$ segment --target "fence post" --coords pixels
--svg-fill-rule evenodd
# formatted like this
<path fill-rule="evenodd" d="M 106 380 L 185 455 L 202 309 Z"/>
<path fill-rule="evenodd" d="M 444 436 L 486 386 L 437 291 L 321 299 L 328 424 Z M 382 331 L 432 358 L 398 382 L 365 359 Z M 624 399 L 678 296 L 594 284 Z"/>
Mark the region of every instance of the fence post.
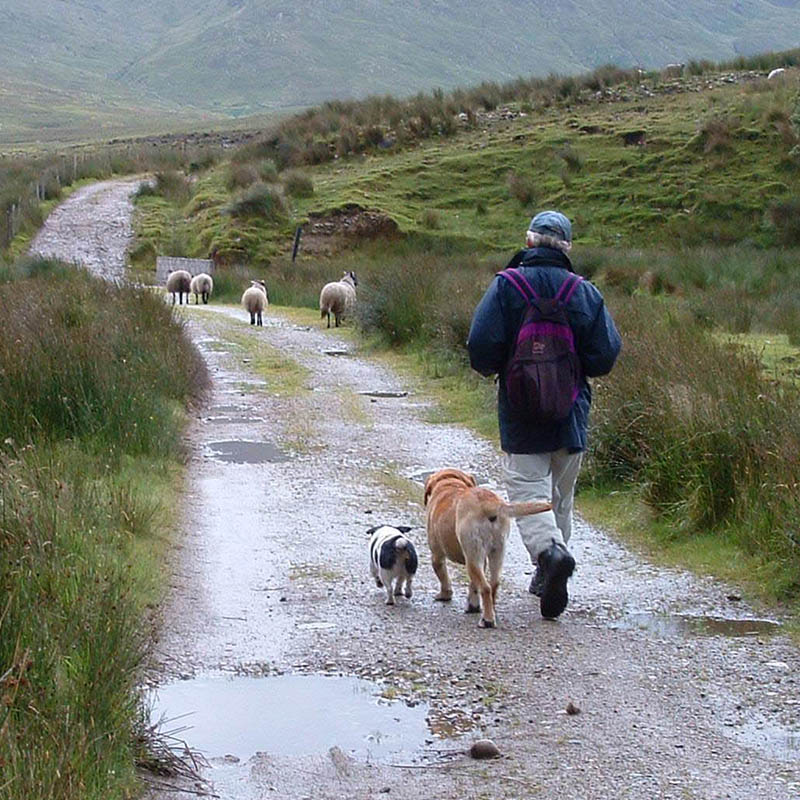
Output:
<path fill-rule="evenodd" d="M 295 261 L 299 248 L 300 240 L 302 232 L 302 226 L 298 226 L 295 234 L 292 255 L 292 262 L 296 262 Z"/>

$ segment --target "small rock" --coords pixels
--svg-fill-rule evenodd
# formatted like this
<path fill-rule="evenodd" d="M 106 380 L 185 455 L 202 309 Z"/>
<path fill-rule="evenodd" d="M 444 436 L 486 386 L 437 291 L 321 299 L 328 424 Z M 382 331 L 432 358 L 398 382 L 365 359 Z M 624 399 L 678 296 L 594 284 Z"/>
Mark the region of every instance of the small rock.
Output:
<path fill-rule="evenodd" d="M 489 739 L 482 739 L 474 742 L 469 749 L 469 754 L 472 759 L 489 759 L 501 757 L 501 753 L 493 741 Z"/>
<path fill-rule="evenodd" d="M 742 599 L 740 595 L 736 594 L 729 594 L 728 593 L 727 598 L 730 602 L 738 602 Z"/>
<path fill-rule="evenodd" d="M 570 701 L 566 707 L 566 713 L 569 715 L 576 715 L 581 713 L 581 709 L 572 702 Z"/>

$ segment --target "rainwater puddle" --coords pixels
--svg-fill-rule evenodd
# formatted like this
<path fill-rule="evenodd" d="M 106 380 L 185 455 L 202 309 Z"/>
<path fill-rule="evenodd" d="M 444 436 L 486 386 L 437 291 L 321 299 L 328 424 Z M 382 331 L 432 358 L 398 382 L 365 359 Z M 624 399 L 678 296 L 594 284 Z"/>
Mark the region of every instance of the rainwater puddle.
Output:
<path fill-rule="evenodd" d="M 211 455 L 215 460 L 232 463 L 244 463 L 248 464 L 285 462 L 290 460 L 290 456 L 274 444 L 269 442 L 259 441 L 230 440 L 207 443 L 207 447 Z"/>
<path fill-rule="evenodd" d="M 239 423 L 243 424 L 258 423 L 264 422 L 263 418 L 240 416 L 229 416 L 211 416 L 205 418 L 205 422 L 212 424 L 230 424 Z"/>
<path fill-rule="evenodd" d="M 232 754 L 244 760 L 259 752 L 289 756 L 322 753 L 335 746 L 357 757 L 373 759 L 412 755 L 421 749 L 430 733 L 426 721 L 428 707 L 422 703 L 411 708 L 400 701 L 382 699 L 377 685 L 361 679 L 307 675 L 282 675 L 269 677 L 209 676 L 163 685 L 153 692 L 151 718 L 154 723 L 163 720 L 162 728 L 186 727 L 179 735 L 191 749 L 199 750 L 208 758 Z"/>
<path fill-rule="evenodd" d="M 695 635 L 736 637 L 772 635 L 780 631 L 780 623 L 766 619 L 731 619 L 722 617 L 683 615 L 664 615 L 649 613 L 634 613 L 610 623 L 611 628 L 621 630 L 644 630 L 663 636 Z"/>
<path fill-rule="evenodd" d="M 379 398 L 400 398 L 408 396 L 408 391 L 377 390 L 364 390 L 357 393 L 364 396 Z"/>
<path fill-rule="evenodd" d="M 246 413 L 249 409 L 241 405 L 227 404 L 216 404 L 210 409 L 214 412 L 221 414 L 239 414 Z"/>

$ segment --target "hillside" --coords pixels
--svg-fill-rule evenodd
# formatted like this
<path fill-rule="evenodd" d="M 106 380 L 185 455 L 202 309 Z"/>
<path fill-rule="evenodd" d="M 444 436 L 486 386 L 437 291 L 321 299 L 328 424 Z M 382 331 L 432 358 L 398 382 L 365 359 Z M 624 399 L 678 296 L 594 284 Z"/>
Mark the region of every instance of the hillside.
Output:
<path fill-rule="evenodd" d="M 653 4 L 612 0 L 529 2 L 514 0 L 388 4 L 370 0 L 306 1 L 288 5 L 278 0 L 204 0 L 189 7 L 177 0 L 144 0 L 132 6 L 122 0 L 64 0 L 58 3 L 32 0 L 21 9 L 15 0 L 0 0 L 4 45 L 0 53 L 1 90 L 14 101 L 0 105 L 0 142 L 55 139 L 84 120 L 86 134 L 101 139 L 106 130 L 96 127 L 97 109 L 113 104 L 118 129 L 141 118 L 141 112 L 199 120 L 208 114 L 232 116 L 311 105 L 332 98 L 362 97 L 374 93 L 403 93 L 555 72 L 574 73 L 609 62 L 653 68 L 694 58 L 720 59 L 792 47 L 800 38 L 799 0 L 741 0 L 727 4 L 706 0 Z M 52 104 L 53 114 L 28 118 L 44 90 L 64 93 L 66 100 Z"/>
<path fill-rule="evenodd" d="M 404 234 L 420 235 L 461 249 L 507 251 L 518 246 L 524 225 L 535 207 L 562 207 L 574 218 L 576 235 L 582 245 L 651 247 L 656 244 L 692 246 L 749 243 L 765 247 L 800 243 L 796 222 L 798 130 L 793 122 L 798 84 L 794 71 L 780 81 L 768 81 L 754 73 L 723 72 L 671 81 L 623 84 L 597 92 L 575 89 L 574 97 L 546 107 L 512 101 L 491 111 L 478 109 L 447 135 L 435 132 L 407 145 L 389 144 L 408 129 L 366 126 L 379 132 L 379 143 L 370 149 L 345 122 L 325 140 L 318 132 L 324 119 L 307 115 L 284 124 L 280 132 L 235 154 L 235 162 L 212 169 L 193 186 L 194 200 L 186 208 L 186 255 L 216 255 L 222 262 L 264 264 L 289 249 L 296 224 L 306 223 L 300 259 L 340 247 L 336 234 L 346 235 L 354 214 L 396 227 Z M 299 194 L 286 189 L 297 169 L 267 177 L 287 152 L 294 167 L 301 165 L 314 187 Z M 267 190 L 285 194 L 286 214 L 275 214 L 247 200 Z M 341 148 L 346 141 L 355 141 L 356 153 L 318 163 L 321 155 Z M 411 126 L 421 112 L 412 103 L 406 111 Z M 149 253 L 166 246 L 154 241 Z M 540 91 L 558 91 L 555 83 Z"/>

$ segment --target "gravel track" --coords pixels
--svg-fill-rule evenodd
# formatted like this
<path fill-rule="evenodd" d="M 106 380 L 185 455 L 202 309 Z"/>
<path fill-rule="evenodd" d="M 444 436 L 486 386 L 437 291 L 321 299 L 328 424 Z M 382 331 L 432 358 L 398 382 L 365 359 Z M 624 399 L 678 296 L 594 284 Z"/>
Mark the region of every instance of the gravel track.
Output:
<path fill-rule="evenodd" d="M 476 617 L 463 614 L 466 581 L 456 569 L 454 602 L 434 603 L 435 581 L 427 555 L 420 481 L 424 472 L 449 464 L 470 470 L 490 486 L 500 473 L 494 446 L 459 427 L 432 422 L 424 385 L 399 377 L 356 350 L 336 332 L 297 324 L 270 309 L 263 328 L 250 328 L 241 309 L 214 306 L 184 307 L 192 335 L 215 377 L 209 405 L 189 431 L 191 459 L 153 680 L 160 682 L 237 674 L 253 676 L 253 688 L 276 675 L 356 676 L 372 681 L 402 716 L 410 707 L 426 709 L 425 742 L 391 759 L 363 758 L 335 745 L 335 731 L 349 722 L 338 715 L 308 724 L 332 730 L 331 745 L 301 756 L 281 752 L 280 743 L 237 755 L 233 745 L 208 753 L 203 777 L 222 798 L 582 798 L 675 798 L 788 800 L 800 796 L 800 652 L 760 611 L 737 599 L 736 590 L 717 581 L 651 565 L 579 519 L 572 543 L 578 564 L 567 612 L 555 623 L 540 619 L 537 601 L 525 592 L 531 569 L 516 531 L 512 531 L 498 603 L 498 629 L 478 630 Z M 422 559 L 413 599 L 389 608 L 367 572 L 366 527 L 383 522 L 410 523 Z M 109 275 L 103 250 L 76 259 L 75 233 L 85 237 L 93 219 L 116 219 L 129 202 L 121 184 L 118 191 L 87 193 L 83 204 L 73 196 L 48 237 L 50 252 Z M 234 341 L 240 335 L 255 337 L 307 369 L 303 390 L 291 397 L 253 374 L 251 356 Z M 214 456 L 214 442 L 265 442 L 287 460 L 234 464 Z M 460 752 L 482 735 L 496 741 L 503 758 L 476 762 Z M 267 743 L 278 719 L 293 716 L 293 707 L 277 702 L 254 727 Z M 154 800 L 192 797 L 204 787 L 187 785 L 184 792 L 153 792 Z M 369 397 L 362 391 L 408 392 L 400 397 Z M 581 713 L 565 713 L 569 702 Z"/>

